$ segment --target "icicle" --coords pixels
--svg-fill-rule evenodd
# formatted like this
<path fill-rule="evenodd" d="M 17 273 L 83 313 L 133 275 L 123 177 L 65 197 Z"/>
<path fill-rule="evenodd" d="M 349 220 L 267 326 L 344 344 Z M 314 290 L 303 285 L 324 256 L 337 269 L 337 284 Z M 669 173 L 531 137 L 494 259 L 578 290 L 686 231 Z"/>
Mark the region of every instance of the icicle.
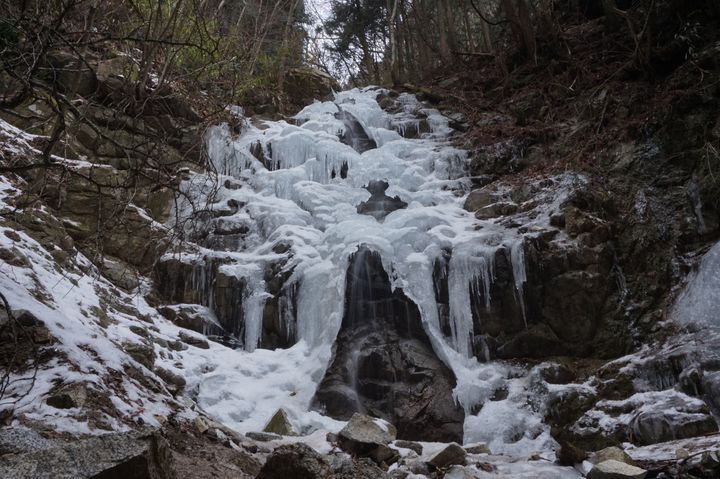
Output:
<path fill-rule="evenodd" d="M 471 354 L 472 348 L 473 320 L 471 302 L 471 296 L 477 293 L 482 293 L 486 308 L 490 308 L 490 290 L 495 274 L 495 253 L 498 247 L 481 246 L 475 249 L 459 248 L 453 251 L 450 261 L 448 277 L 448 286 L 450 305 L 450 323 L 453 339 L 453 345 L 456 350 L 468 358 Z"/>
<path fill-rule="evenodd" d="M 511 260 L 516 296 L 521 309 L 521 311 L 525 326 L 527 329 L 527 324 L 526 309 L 524 297 L 524 285 L 527 280 L 524 257 L 524 240 L 522 237 L 520 240 L 512 244 L 510 251 Z"/>

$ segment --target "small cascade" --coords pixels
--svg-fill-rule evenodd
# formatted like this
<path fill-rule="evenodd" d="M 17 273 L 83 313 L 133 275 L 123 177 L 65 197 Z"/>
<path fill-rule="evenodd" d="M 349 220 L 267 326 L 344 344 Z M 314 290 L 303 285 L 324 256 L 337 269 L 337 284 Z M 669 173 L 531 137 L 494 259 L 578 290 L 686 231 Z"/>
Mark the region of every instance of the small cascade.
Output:
<path fill-rule="evenodd" d="M 419 308 L 399 289 L 393 290 L 379 254 L 363 246 L 351 258 L 347 273 L 345 306 L 342 325 L 335 344 L 335 357 L 317 391 L 314 402 L 317 408 L 334 418 L 347 420 L 355 411 L 386 419 L 398 428 L 399 437 L 412 440 L 462 441 L 463 410 L 453 401 L 452 392 L 456 382 L 453 373 L 437 357 L 423 328 Z"/>

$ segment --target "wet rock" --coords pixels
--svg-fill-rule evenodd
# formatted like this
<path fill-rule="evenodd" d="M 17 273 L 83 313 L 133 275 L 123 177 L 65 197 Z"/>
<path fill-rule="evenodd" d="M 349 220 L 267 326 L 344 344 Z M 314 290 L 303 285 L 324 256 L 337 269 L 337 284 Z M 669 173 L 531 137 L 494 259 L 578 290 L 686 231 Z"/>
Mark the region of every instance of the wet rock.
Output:
<path fill-rule="evenodd" d="M 388 183 L 384 181 L 372 180 L 365 188 L 371 193 L 371 197 L 366 201 L 357 206 L 357 213 L 370 215 L 381 221 L 386 216 L 393 211 L 407 207 L 407 203 L 403 201 L 397 196 L 391 198 L 385 194 L 385 190 L 389 187 Z"/>
<path fill-rule="evenodd" d="M 284 409 L 280 408 L 272 417 L 264 428 L 263 432 L 276 434 L 285 436 L 292 435 L 296 435 L 287 413 Z"/>
<path fill-rule="evenodd" d="M 56 479 L 61 477 L 109 479 L 163 479 L 171 477 L 172 461 L 170 452 L 164 439 L 158 435 L 147 436 L 135 433 L 128 434 L 113 434 L 86 439 L 67 442 L 57 442 L 55 447 L 29 453 L 6 455 L 0 463 L 0 478 Z"/>
<path fill-rule="evenodd" d="M 428 462 L 428 464 L 436 468 L 446 468 L 452 465 L 464 465 L 467 452 L 461 446 L 456 443 L 451 443 L 431 458 Z"/>
<path fill-rule="evenodd" d="M 314 401 L 315 406 L 334 418 L 346 420 L 359 411 L 385 419 L 397 427 L 399 437 L 407 440 L 461 441 L 464 412 L 456 403 L 452 395 L 455 382 L 452 372 L 437 358 L 423 329 L 418 308 L 399 288 L 393 291 L 379 255 L 362 247 L 352 258 L 347 275 L 346 308 L 340 332 L 337 340 L 335 357 L 318 389 Z"/>
<path fill-rule="evenodd" d="M 644 479 L 647 474 L 646 470 L 616 460 L 610 459 L 599 463 L 594 466 L 587 475 L 587 479 Z"/>
<path fill-rule="evenodd" d="M 300 443 L 281 446 L 275 449 L 269 457 L 257 476 L 257 479 L 329 479 L 335 477 L 330 465 L 326 459 L 307 445 Z"/>

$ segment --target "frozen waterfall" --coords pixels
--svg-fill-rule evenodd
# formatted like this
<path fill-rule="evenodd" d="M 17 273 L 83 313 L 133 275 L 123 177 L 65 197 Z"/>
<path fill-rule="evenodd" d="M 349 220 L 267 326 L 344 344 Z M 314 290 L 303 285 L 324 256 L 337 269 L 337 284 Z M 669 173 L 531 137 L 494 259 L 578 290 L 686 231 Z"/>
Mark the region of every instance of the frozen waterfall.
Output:
<path fill-rule="evenodd" d="M 496 452 L 547 450 L 553 440 L 541 424 L 540 412 L 526 406 L 530 379 L 499 363 L 481 363 L 474 357 L 471 295 L 480 295 L 488 307 L 493 300 L 490 287 L 495 278 L 495 256 L 498 250 L 509 251 L 517 299 L 525 315 L 522 290 L 526 281 L 522 233 L 491 220 L 480 220 L 462 207 L 470 185 L 465 175 L 466 152 L 450 144 L 448 120 L 437 110 L 424 106 L 413 95 L 401 94 L 397 100 L 403 108 L 390 114 L 379 107 L 375 98 L 385 92 L 374 87 L 338 93 L 334 101 L 312 103 L 293 118 L 293 122 L 243 120 L 239 135 L 223 124 L 210 129 L 207 140 L 208 155 L 221 181 L 209 186 L 210 175 L 197 175 L 183 184 L 190 197 L 220 209 L 230 201 L 239 207 L 222 218 L 223 224 L 245 224 L 251 228 L 234 247 L 223 250 L 200 248 L 200 255 L 221 258 L 223 274 L 243 279 L 246 286 L 244 302 L 244 348 L 248 357 L 247 382 L 222 386 L 221 368 L 198 386 L 200 406 L 241 430 L 257 429 L 278 405 L 286 408 L 295 421 L 309 428 L 332 421 L 308 410 L 314 391 L 331 359 L 331 349 L 341 325 L 344 310 L 346 273 L 351 256 L 362 246 L 378 254 L 393 288 L 399 288 L 418 306 L 423 326 L 437 356 L 451 368 L 458 382 L 453 394 L 466 413 L 465 436 L 467 441 L 486 440 Z M 278 295 L 292 290 L 292 308 L 285 309 L 294 313 L 296 344 L 287 350 L 262 350 L 263 304 L 274 294 L 268 293 L 268 276 L 263 274 L 270 265 L 289 276 Z M 371 197 L 365 186 L 378 179 L 388 183 L 387 195 L 397 197 L 408 206 L 379 218 L 358 213 L 357 206 Z M 448 283 L 450 336 L 443 334 L 433 274 L 436 261 L 449 251 L 450 257 L 444 273 Z M 262 391 L 265 377 L 252 368 L 268 373 L 284 370 L 288 361 L 293 362 L 292 373 L 272 380 L 283 383 L 272 392 Z M 475 414 L 470 413 L 502 387 L 511 391 L 506 399 L 493 402 Z M 189 201 L 179 204 L 180 218 L 193 212 Z M 421 118 L 428 132 L 418 126 Z"/>

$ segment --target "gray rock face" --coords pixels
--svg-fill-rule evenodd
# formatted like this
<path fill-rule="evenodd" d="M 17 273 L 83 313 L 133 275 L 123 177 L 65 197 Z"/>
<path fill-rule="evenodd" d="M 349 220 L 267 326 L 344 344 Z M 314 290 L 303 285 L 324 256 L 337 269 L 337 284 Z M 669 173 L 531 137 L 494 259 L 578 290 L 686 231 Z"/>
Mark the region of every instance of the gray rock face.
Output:
<path fill-rule="evenodd" d="M 399 290 L 392 291 L 379 255 L 362 247 L 353 257 L 347 275 L 346 308 L 341 329 L 336 342 L 335 358 L 319 387 L 314 400 L 314 405 L 336 419 L 349 419 L 354 413 L 362 410 L 373 416 L 382 418 L 397 426 L 398 437 L 409 440 L 462 441 L 463 410 L 455 403 L 452 393 L 455 383 L 454 375 L 436 356 L 422 327 L 418 307 Z"/>
<path fill-rule="evenodd" d="M 645 470 L 613 459 L 609 459 L 595 465 L 587 475 L 587 479 L 644 479 L 647 474 Z"/>
<path fill-rule="evenodd" d="M 18 479 L 93 478 L 100 479 L 168 479 L 172 477 L 169 464 L 170 454 L 165 442 L 160 436 L 145 436 L 135 433 L 102 436 L 68 443 L 57 446 L 23 454 L 10 454 L 3 456 L 0 462 L 0 477 Z"/>
<path fill-rule="evenodd" d="M 334 478 L 335 476 L 327 460 L 307 445 L 300 443 L 281 446 L 274 450 L 261 470 L 256 479 L 327 479 Z"/>
<path fill-rule="evenodd" d="M 357 213 L 371 215 L 380 221 L 393 211 L 407 207 L 407 203 L 401 200 L 398 196 L 392 197 L 387 196 L 385 192 L 390 185 L 386 181 L 373 180 L 365 188 L 371 193 L 371 197 L 366 201 L 357 206 Z"/>

